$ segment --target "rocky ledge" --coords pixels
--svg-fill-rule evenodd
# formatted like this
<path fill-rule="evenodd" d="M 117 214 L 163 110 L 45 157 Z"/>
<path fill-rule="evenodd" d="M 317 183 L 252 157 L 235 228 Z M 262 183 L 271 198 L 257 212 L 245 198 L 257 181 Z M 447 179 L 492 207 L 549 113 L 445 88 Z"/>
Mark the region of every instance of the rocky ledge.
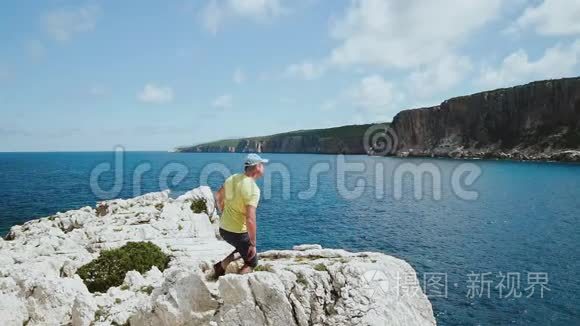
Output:
<path fill-rule="evenodd" d="M 435 325 L 431 304 L 419 286 L 415 271 L 403 260 L 374 252 L 352 253 L 342 250 L 324 249 L 317 245 L 301 245 L 289 250 L 274 250 L 260 253 L 259 271 L 244 275 L 229 273 L 216 281 L 212 278 L 210 266 L 233 249 L 216 234 L 217 215 L 213 206 L 213 195 L 208 187 L 199 187 L 173 200 L 167 192 L 152 193 L 126 200 L 113 200 L 99 203 L 96 208 L 87 207 L 28 222 L 23 225 L 13 227 L 5 239 L 0 239 L 0 325 L 289 325 Z M 151 241 L 172 258 L 163 273 L 156 266 L 142 274 L 136 271 L 128 272 L 120 286 L 110 288 L 104 293 L 90 293 L 77 272 L 78 268 L 97 258 L 102 250 L 121 247 L 128 242 Z M 206 212 L 193 213 L 191 203 L 201 198 L 206 200 Z"/>

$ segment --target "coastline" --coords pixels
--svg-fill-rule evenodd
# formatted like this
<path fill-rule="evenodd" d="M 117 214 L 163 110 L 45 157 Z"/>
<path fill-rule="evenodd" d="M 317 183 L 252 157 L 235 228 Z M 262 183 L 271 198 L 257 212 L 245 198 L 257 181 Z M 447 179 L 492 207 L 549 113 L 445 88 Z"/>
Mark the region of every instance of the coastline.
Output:
<path fill-rule="evenodd" d="M 377 155 L 370 155 L 363 153 L 322 153 L 300 152 L 258 152 L 256 153 L 273 154 L 294 154 L 317 155 L 324 155 L 329 156 L 344 155 L 378 157 L 386 157 L 390 158 L 409 159 L 431 158 L 435 159 L 464 160 L 495 161 L 520 162 L 564 163 L 573 164 L 580 164 L 580 151 L 572 151 L 576 156 L 571 159 L 559 159 L 561 160 L 550 158 L 548 155 L 544 156 L 540 155 L 536 156 L 523 156 L 523 158 L 514 158 L 509 155 L 502 152 L 495 155 L 484 154 L 478 155 L 473 155 L 457 156 L 446 154 L 422 153 L 390 155 L 381 156 Z M 192 152 L 188 151 L 175 151 L 176 154 L 214 154 L 218 153 L 223 154 L 243 154 L 249 152 L 237 152 L 223 151 L 219 152 L 207 151 Z"/>
<path fill-rule="evenodd" d="M 314 244 L 296 245 L 290 250 L 272 250 L 259 253 L 261 271 L 240 275 L 230 272 L 215 282 L 211 276 L 211 265 L 231 252 L 231 247 L 217 235 L 217 217 L 213 203 L 213 195 L 209 187 L 198 187 L 175 199 L 170 198 L 168 190 L 128 199 L 117 199 L 99 202 L 96 207 L 86 207 L 27 222 L 11 228 L 9 235 L 0 241 L 0 311 L 11 311 L 0 315 L 1 325 L 44 324 L 105 325 L 129 323 L 134 326 L 203 324 L 214 325 L 307 325 L 311 324 L 332 325 L 436 325 L 431 304 L 419 285 L 418 275 L 410 264 L 398 258 L 375 252 L 350 252 L 339 249 L 328 249 Z M 98 257 L 102 251 L 121 247 L 130 242 L 151 242 L 172 258 L 163 271 L 155 267 L 145 273 L 128 271 L 121 285 L 109 287 L 105 293 L 90 293 L 76 271 Z M 192 203 L 201 199 L 206 203 L 205 212 L 193 212 Z M 395 283 L 398 274 L 414 280 L 412 290 L 408 285 Z M 386 288 L 390 284 L 396 288 Z"/>
<path fill-rule="evenodd" d="M 480 92 L 448 99 L 434 106 L 402 110 L 393 117 L 392 121 L 360 125 L 351 125 L 322 129 L 299 130 L 263 136 L 221 140 L 176 148 L 175 152 L 235 152 L 351 154 L 367 154 L 376 152 L 382 155 L 403 156 L 502 159 L 512 159 L 526 161 L 547 161 L 580 162 L 580 77 L 536 81 L 521 85 Z"/>

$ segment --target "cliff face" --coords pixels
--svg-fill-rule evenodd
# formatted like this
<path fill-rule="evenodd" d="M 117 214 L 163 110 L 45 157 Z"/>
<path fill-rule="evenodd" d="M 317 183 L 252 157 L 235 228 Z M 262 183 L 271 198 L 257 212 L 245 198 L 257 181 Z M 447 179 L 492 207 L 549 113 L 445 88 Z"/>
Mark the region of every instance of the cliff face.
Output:
<path fill-rule="evenodd" d="M 189 147 L 185 147 L 177 149 L 180 152 L 257 152 L 280 153 L 310 153 L 333 154 L 366 154 L 362 139 L 365 131 L 371 124 L 366 125 L 355 125 L 324 129 L 298 131 L 261 137 L 244 138 L 233 140 L 212 142 Z"/>
<path fill-rule="evenodd" d="M 383 153 L 402 157 L 415 156 L 464 158 L 488 158 L 533 160 L 580 161 L 580 77 L 535 82 L 525 85 L 473 94 L 448 100 L 435 107 L 406 110 L 396 115 L 391 124 L 392 133 L 386 135 L 391 142 Z M 178 149 L 183 152 L 274 152 L 297 153 L 352 154 L 367 154 L 365 147 L 365 133 L 373 124 L 293 132 L 263 137 L 258 137 L 210 143 Z M 368 144 L 374 148 L 380 143 Z"/>
<path fill-rule="evenodd" d="M 359 137 L 350 138 L 328 137 L 322 137 L 314 135 L 290 135 L 288 136 L 275 136 L 265 140 L 242 139 L 236 147 L 228 148 L 228 151 L 239 152 L 258 152 L 281 153 L 310 153 L 333 154 L 337 153 L 350 154 L 364 154 L 365 152 Z M 223 151 L 223 148 L 214 147 L 213 150 Z M 204 151 L 202 145 L 199 151 Z"/>
<path fill-rule="evenodd" d="M 342 250 L 324 249 L 317 245 L 301 245 L 289 250 L 275 250 L 259 253 L 260 263 L 264 270 L 242 275 L 230 272 L 216 281 L 211 276 L 211 264 L 229 254 L 233 248 L 216 235 L 217 216 L 213 206 L 213 195 L 209 187 L 199 187 L 176 199 L 170 199 L 167 192 L 152 193 L 132 199 L 104 201 L 95 208 L 87 207 L 28 222 L 20 226 L 14 226 L 5 240 L 0 237 L 0 325 L 130 325 L 134 326 L 181 325 L 285 325 L 289 326 L 328 325 L 435 325 L 432 307 L 419 285 L 416 273 L 410 265 L 399 259 L 379 253 L 352 253 Z M 97 257 L 102 250 L 121 247 L 129 241 L 151 241 L 172 257 L 168 267 L 162 272 L 154 266 L 143 275 L 136 271 L 127 272 L 122 286 L 108 288 L 107 293 L 91 293 L 77 274 L 77 269 Z M 208 214 L 191 212 L 191 201 L 197 198 L 206 198 Z"/>
<path fill-rule="evenodd" d="M 565 79 L 534 82 L 526 85 L 496 90 L 450 99 L 435 107 L 402 111 L 393 120 L 392 126 L 398 138 L 398 145 L 395 154 L 399 156 L 431 156 L 529 159 L 580 161 L 580 113 L 580 78 L 569 78 Z"/>

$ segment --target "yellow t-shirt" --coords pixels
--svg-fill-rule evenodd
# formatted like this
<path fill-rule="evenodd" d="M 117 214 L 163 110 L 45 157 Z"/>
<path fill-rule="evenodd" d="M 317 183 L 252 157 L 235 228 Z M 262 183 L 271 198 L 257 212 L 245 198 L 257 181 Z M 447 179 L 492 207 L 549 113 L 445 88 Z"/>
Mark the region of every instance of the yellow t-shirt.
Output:
<path fill-rule="evenodd" d="M 227 231 L 237 233 L 243 233 L 247 232 L 246 219 L 246 205 L 257 207 L 260 197 L 260 190 L 253 178 L 249 177 L 242 173 L 238 173 L 227 178 L 224 184 L 225 196 L 224 209 L 220 221 L 220 227 Z"/>

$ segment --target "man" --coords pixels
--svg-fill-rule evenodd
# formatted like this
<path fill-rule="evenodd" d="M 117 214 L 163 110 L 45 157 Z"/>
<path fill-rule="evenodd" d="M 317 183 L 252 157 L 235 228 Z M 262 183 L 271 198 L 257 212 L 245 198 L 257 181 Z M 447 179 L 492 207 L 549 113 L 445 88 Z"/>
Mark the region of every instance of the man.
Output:
<path fill-rule="evenodd" d="M 218 207 L 222 213 L 220 221 L 220 234 L 223 239 L 236 248 L 233 252 L 223 260 L 214 265 L 214 272 L 216 277 L 224 275 L 227 267 L 234 259 L 234 255 L 237 251 L 242 257 L 245 263 L 238 273 L 243 274 L 250 272 L 257 266 L 258 260 L 256 249 L 256 210 L 260 197 L 260 190 L 255 181 L 264 175 L 264 164 L 269 160 L 261 158 L 259 155 L 253 153 L 246 156 L 244 163 L 244 173 L 235 174 L 227 178 L 223 185 L 216 194 L 216 198 Z"/>

